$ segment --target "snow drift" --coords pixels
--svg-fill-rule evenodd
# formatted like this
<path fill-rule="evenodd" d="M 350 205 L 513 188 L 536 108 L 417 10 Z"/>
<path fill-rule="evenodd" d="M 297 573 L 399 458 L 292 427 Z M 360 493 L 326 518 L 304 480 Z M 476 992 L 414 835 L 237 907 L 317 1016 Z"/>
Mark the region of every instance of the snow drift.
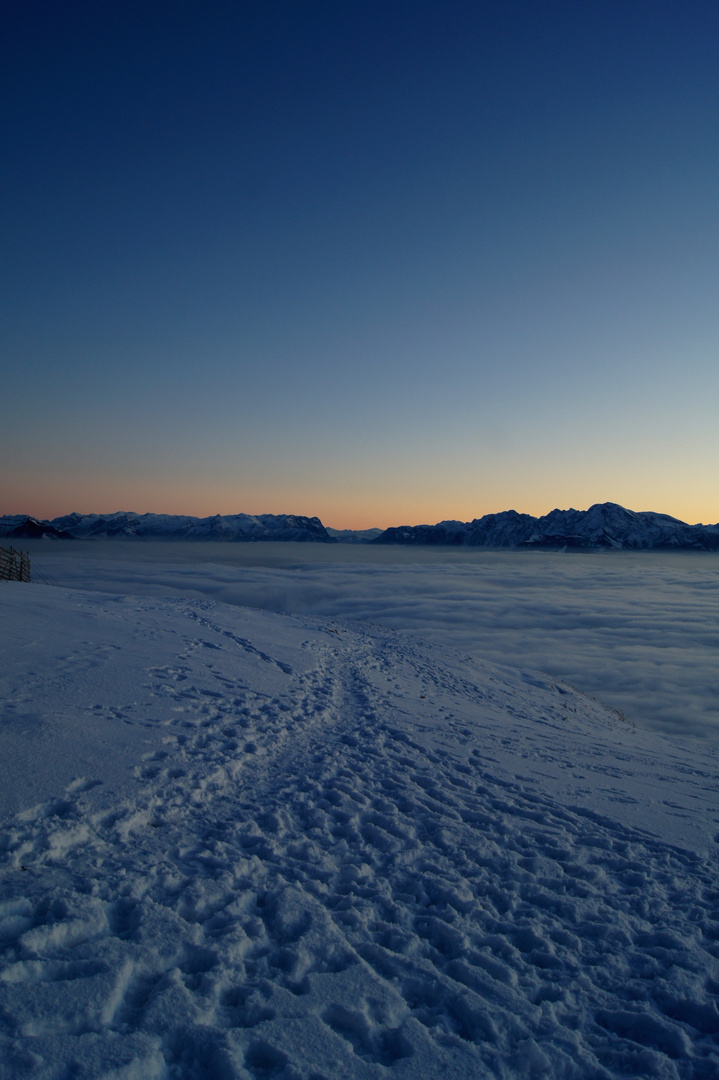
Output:
<path fill-rule="evenodd" d="M 338 1078 L 621 1077 L 707 1078 L 719 1071 L 719 919 L 717 755 L 709 749 L 633 730 L 613 711 L 537 672 L 491 665 L 375 627 L 240 609 L 204 600 L 141 598 L 8 583 L 0 594 L 5 624 L 0 680 L 3 742 L 0 847 L 0 1078 L 157 1077 L 328 1080 Z"/>

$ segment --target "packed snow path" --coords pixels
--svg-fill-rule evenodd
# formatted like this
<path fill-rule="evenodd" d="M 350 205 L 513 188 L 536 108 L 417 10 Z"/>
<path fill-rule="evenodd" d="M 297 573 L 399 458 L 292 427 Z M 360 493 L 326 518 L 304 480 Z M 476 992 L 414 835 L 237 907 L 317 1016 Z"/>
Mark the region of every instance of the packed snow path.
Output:
<path fill-rule="evenodd" d="M 303 1080 L 347 1078 L 614 1077 L 719 1077 L 719 911 L 717 757 L 712 751 L 634 732 L 616 715 L 569 687 L 532 673 L 486 665 L 375 627 L 263 613 L 200 601 L 143 600 L 13 584 L 2 590 L 3 821 L 0 836 L 0 1078 L 132 1077 Z"/>

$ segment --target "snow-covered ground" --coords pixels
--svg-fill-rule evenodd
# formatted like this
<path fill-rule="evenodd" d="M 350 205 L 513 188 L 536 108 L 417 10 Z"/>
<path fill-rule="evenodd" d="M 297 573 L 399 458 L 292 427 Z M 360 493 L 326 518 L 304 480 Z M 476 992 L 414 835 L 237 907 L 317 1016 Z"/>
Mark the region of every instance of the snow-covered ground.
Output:
<path fill-rule="evenodd" d="M 25 542 L 33 558 L 33 570 L 57 585 L 141 594 L 203 597 L 273 610 L 371 621 L 468 652 L 483 659 L 532 666 L 569 681 L 622 712 L 639 726 L 661 732 L 709 738 L 716 746 L 719 734 L 719 554 L 631 552 L 564 554 L 537 552 L 492 552 L 354 545 L 186 543 L 99 542 Z"/>
<path fill-rule="evenodd" d="M 202 598 L 158 597 L 1 583 L 0 1078 L 241 1078 L 245 1080 L 344 1080 L 348 1078 L 612 1077 L 711 1078 L 719 1075 L 719 758 L 711 745 L 642 732 L 570 686 L 526 669 L 499 666 L 374 625 L 250 610 Z"/>

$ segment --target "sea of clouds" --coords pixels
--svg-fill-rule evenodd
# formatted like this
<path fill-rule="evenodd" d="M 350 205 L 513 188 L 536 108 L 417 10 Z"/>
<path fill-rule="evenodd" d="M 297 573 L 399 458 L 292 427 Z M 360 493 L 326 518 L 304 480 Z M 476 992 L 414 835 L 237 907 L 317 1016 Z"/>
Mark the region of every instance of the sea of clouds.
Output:
<path fill-rule="evenodd" d="M 24 544 L 31 550 L 35 580 L 70 587 L 128 593 L 210 598 L 231 604 L 373 622 L 442 643 L 493 662 L 534 667 L 566 681 L 619 710 L 641 728 L 713 739 L 719 737 L 719 558 L 716 554 L 599 552 L 595 553 L 491 552 L 336 545 L 183 543 L 106 541 L 66 543 L 40 542 Z"/>

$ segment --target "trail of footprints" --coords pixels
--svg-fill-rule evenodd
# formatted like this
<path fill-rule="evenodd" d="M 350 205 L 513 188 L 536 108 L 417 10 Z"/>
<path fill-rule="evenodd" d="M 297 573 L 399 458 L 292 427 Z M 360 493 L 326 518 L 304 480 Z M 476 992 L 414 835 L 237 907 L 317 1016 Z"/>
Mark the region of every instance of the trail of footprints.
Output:
<path fill-rule="evenodd" d="M 565 810 L 490 775 L 480 745 L 466 758 L 452 753 L 448 712 L 446 750 L 428 751 L 391 717 L 393 658 L 389 641 L 381 650 L 359 636 L 318 648 L 317 662 L 302 676 L 278 664 L 288 682 L 287 695 L 269 696 L 239 688 L 207 666 L 203 682 L 190 662 L 152 672 L 156 693 L 176 697 L 179 708 L 162 748 L 137 766 L 138 800 L 89 818 L 84 807 L 93 780 L 76 783 L 60 798 L 23 816 L 2 838 L 4 903 L 0 907 L 0 1076 L 70 1077 L 78 1043 L 93 1044 L 99 1074 L 139 1061 L 147 1077 L 238 1077 L 256 1080 L 322 1080 L 339 1075 L 358 1078 L 521 1075 L 703 1077 L 719 1073 L 719 931 L 717 873 L 698 859 L 590 814 Z M 473 736 L 459 723 L 451 737 L 464 744 Z M 255 647 L 222 631 L 232 647 Z"/>

